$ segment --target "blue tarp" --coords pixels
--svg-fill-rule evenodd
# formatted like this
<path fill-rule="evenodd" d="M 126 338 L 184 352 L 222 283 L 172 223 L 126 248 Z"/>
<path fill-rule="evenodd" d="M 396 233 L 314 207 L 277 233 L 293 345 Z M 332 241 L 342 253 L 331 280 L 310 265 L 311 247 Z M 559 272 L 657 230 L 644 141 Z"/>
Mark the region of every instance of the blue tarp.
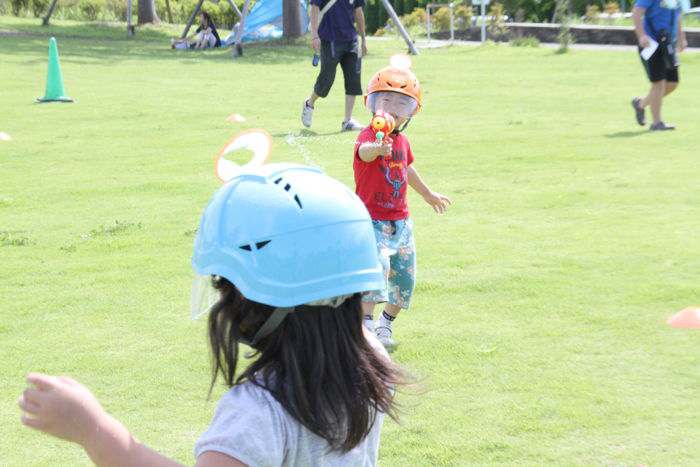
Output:
<path fill-rule="evenodd" d="M 260 41 L 281 38 L 283 33 L 283 13 L 282 0 L 258 0 L 250 11 L 246 19 L 242 41 L 247 42 Z M 308 30 L 309 20 L 307 0 L 299 0 L 300 5 L 301 23 L 301 28 L 304 33 Z M 236 27 L 233 31 L 223 42 L 222 46 L 231 46 L 235 41 Z"/>

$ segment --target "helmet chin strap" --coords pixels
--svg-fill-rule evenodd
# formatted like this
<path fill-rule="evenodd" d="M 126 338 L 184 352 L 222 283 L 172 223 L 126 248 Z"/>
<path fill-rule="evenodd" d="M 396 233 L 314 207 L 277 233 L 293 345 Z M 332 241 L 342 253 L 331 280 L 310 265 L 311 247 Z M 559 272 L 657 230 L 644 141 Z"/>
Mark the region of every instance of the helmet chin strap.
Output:
<path fill-rule="evenodd" d="M 411 118 L 408 118 L 403 124 L 400 128 L 396 128 L 392 133 L 397 134 L 403 132 L 411 121 Z"/>
<path fill-rule="evenodd" d="M 294 312 L 296 307 L 276 307 L 268 318 L 261 326 L 250 341 L 241 336 L 238 340 L 243 343 L 252 347 L 276 330 L 289 313 Z M 339 308 L 345 301 L 353 296 L 353 294 L 347 294 L 318 300 L 305 304 L 308 306 L 329 306 L 333 308 Z"/>
<path fill-rule="evenodd" d="M 276 308 L 264 323 L 263 323 L 254 336 L 250 341 L 242 337 L 238 339 L 241 342 L 252 347 L 256 345 L 261 340 L 271 334 L 280 325 L 287 315 L 295 310 L 295 307 L 285 307 L 283 308 Z"/>

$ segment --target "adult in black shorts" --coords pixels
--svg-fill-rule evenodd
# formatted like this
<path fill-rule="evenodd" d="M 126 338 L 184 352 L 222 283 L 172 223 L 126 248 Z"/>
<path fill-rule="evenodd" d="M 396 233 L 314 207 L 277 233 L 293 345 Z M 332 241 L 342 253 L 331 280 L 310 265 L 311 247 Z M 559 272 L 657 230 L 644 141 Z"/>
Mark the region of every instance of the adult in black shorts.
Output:
<path fill-rule="evenodd" d="M 308 99 L 304 101 L 301 118 L 303 126 L 310 127 L 315 103 L 319 97 L 324 98 L 328 95 L 334 81 L 337 67 L 340 63 L 343 73 L 345 85 L 345 116 L 341 126 L 342 131 L 360 130 L 365 127 L 351 117 L 356 97 L 363 94 L 361 79 L 361 59 L 367 53 L 365 31 L 365 22 L 363 10 L 364 0 L 311 0 L 311 16 L 310 27 L 312 38 L 312 46 L 315 52 L 320 55 L 320 70 L 312 93 Z M 357 22 L 357 31 L 354 27 Z M 358 31 L 360 38 L 358 42 Z"/>
<path fill-rule="evenodd" d="M 681 25 L 681 9 L 679 0 L 637 0 L 633 12 L 636 33 L 638 40 L 640 58 L 651 83 L 651 88 L 647 96 L 643 98 L 637 97 L 632 100 L 632 104 L 638 124 L 642 126 L 646 124 L 645 107 L 650 105 L 653 119 L 650 130 L 674 130 L 675 126 L 664 123 L 661 118 L 662 99 L 677 88 L 679 80 L 679 68 L 678 55 L 687 45 L 686 37 Z"/>

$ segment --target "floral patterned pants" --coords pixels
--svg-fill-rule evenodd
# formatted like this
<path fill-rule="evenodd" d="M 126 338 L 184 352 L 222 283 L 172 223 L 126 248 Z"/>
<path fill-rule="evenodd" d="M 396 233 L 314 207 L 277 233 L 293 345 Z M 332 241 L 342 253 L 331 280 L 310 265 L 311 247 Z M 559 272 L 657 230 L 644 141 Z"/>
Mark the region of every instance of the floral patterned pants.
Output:
<path fill-rule="evenodd" d="M 416 254 L 413 233 L 413 221 L 408 218 L 404 220 L 391 221 L 373 220 L 374 232 L 387 284 L 384 290 L 367 292 L 363 296 L 363 301 L 370 302 L 387 302 L 407 310 L 415 287 L 416 267 Z"/>

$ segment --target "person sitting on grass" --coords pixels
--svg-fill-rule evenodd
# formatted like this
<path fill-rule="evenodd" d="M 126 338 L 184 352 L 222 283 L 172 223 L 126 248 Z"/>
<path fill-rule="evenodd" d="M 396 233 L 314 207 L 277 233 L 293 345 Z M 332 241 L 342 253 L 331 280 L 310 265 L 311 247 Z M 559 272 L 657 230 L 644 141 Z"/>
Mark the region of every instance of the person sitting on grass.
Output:
<path fill-rule="evenodd" d="M 376 466 L 381 429 L 385 415 L 395 416 L 394 389 L 406 379 L 399 367 L 392 363 L 382 345 L 362 325 L 361 293 L 384 285 L 370 217 L 362 202 L 346 186 L 311 167 L 276 164 L 245 171 L 218 190 L 204 212 L 196 237 L 192 265 L 206 288 L 194 288 L 192 314 L 209 313 L 208 331 L 213 363 L 210 391 L 220 373 L 229 389 L 221 398 L 211 423 L 195 444 L 196 466 Z M 30 385 L 19 399 L 24 425 L 82 446 L 95 465 L 165 466 L 180 465 L 137 441 L 123 424 L 108 414 L 87 388 L 71 378 L 32 373 L 27 378 Z M 238 368 L 239 342 L 246 344 L 256 351 L 249 366 Z M 170 394 L 169 404 L 178 404 L 178 394 Z M 211 293 L 219 300 L 209 308 Z M 134 409 L 139 405 L 138 394 L 134 394 Z"/>
<path fill-rule="evenodd" d="M 202 11 L 200 17 L 200 24 L 194 34 L 182 39 L 171 39 L 171 48 L 176 49 L 186 49 L 190 48 L 197 49 L 213 48 L 221 46 L 221 41 L 215 25 L 210 16 L 207 12 Z"/>

